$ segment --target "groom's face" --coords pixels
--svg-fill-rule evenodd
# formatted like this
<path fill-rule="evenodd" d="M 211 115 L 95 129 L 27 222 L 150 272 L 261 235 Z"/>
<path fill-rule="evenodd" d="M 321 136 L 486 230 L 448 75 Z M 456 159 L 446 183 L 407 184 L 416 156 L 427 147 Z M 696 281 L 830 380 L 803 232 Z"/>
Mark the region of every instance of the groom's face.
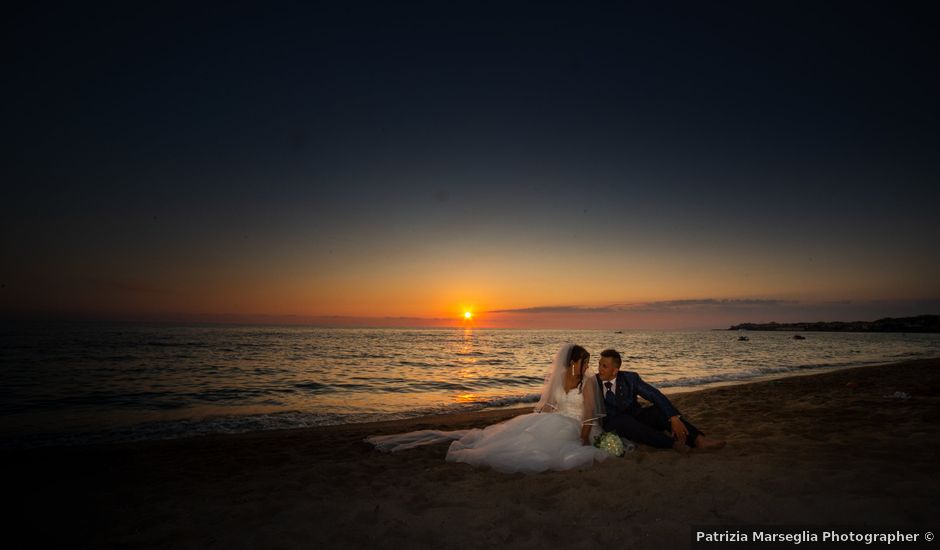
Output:
<path fill-rule="evenodd" d="M 598 371 L 600 378 L 605 381 L 613 380 L 616 376 L 619 369 L 615 362 L 615 358 L 611 357 L 600 357 Z"/>

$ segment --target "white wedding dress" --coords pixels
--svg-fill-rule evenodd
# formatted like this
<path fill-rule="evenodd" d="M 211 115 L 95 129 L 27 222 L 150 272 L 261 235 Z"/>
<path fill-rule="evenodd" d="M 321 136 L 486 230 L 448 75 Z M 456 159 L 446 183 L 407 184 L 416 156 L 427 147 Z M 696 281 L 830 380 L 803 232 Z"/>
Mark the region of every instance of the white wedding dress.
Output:
<path fill-rule="evenodd" d="M 582 372 L 582 387 L 564 391 L 564 383 L 569 367 L 573 344 L 565 344 L 559 350 L 546 375 L 540 400 L 533 413 L 521 415 L 504 422 L 479 429 L 449 431 L 425 430 L 390 435 L 370 436 L 364 440 L 384 452 L 397 452 L 420 446 L 452 441 L 445 460 L 480 466 L 487 466 L 501 472 L 535 473 L 550 470 L 565 470 L 589 467 L 595 461 L 603 461 L 609 456 L 607 452 L 590 445 L 583 445 L 580 438 L 582 426 L 591 425 L 590 441 L 601 432 L 600 421 L 604 414 L 604 407 L 599 388 L 589 367 Z"/>
<path fill-rule="evenodd" d="M 470 430 L 458 440 L 452 443 L 445 460 L 466 463 L 475 466 L 488 466 L 498 471 L 508 473 L 516 472 L 529 473 L 590 467 L 595 460 L 602 461 L 609 457 L 608 453 L 591 445 L 581 445 L 580 434 L 582 424 L 583 396 L 576 387 L 558 398 L 557 409 L 553 412 L 533 413 L 521 415 L 504 422 L 481 429 Z"/>

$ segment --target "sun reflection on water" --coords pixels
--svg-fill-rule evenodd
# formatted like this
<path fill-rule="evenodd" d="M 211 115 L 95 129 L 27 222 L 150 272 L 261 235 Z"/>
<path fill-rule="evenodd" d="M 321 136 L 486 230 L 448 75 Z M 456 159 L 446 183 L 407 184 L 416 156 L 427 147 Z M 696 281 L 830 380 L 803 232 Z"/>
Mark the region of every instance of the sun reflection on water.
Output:
<path fill-rule="evenodd" d="M 454 397 L 454 402 L 462 404 L 480 402 L 481 398 L 478 394 L 472 393 L 465 393 L 463 394 L 459 394 Z"/>

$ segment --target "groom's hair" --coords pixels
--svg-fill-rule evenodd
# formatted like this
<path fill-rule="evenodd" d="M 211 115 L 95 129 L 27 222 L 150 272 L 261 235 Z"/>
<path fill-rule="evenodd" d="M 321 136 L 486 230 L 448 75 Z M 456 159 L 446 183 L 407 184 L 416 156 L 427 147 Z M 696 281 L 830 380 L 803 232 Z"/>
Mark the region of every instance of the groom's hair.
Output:
<path fill-rule="evenodd" d="M 620 353 L 613 349 L 605 349 L 600 354 L 601 357 L 606 357 L 613 358 L 616 367 L 619 368 L 621 365 L 622 361 Z"/>

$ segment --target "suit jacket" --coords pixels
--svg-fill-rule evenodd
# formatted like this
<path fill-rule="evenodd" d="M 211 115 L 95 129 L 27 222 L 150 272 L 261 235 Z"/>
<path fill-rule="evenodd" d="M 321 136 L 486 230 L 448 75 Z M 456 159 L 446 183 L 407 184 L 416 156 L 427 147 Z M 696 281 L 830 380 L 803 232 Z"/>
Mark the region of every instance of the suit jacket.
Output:
<path fill-rule="evenodd" d="M 629 414 L 633 415 L 641 408 L 637 400 L 638 395 L 654 404 L 669 418 L 680 413 L 664 395 L 654 387 L 643 381 L 638 373 L 627 371 L 618 371 L 616 378 L 615 399 L 614 407 L 605 399 L 605 407 L 608 416 L 615 416 L 621 414 Z M 596 375 L 602 395 L 606 397 L 607 390 L 599 375 Z"/>

